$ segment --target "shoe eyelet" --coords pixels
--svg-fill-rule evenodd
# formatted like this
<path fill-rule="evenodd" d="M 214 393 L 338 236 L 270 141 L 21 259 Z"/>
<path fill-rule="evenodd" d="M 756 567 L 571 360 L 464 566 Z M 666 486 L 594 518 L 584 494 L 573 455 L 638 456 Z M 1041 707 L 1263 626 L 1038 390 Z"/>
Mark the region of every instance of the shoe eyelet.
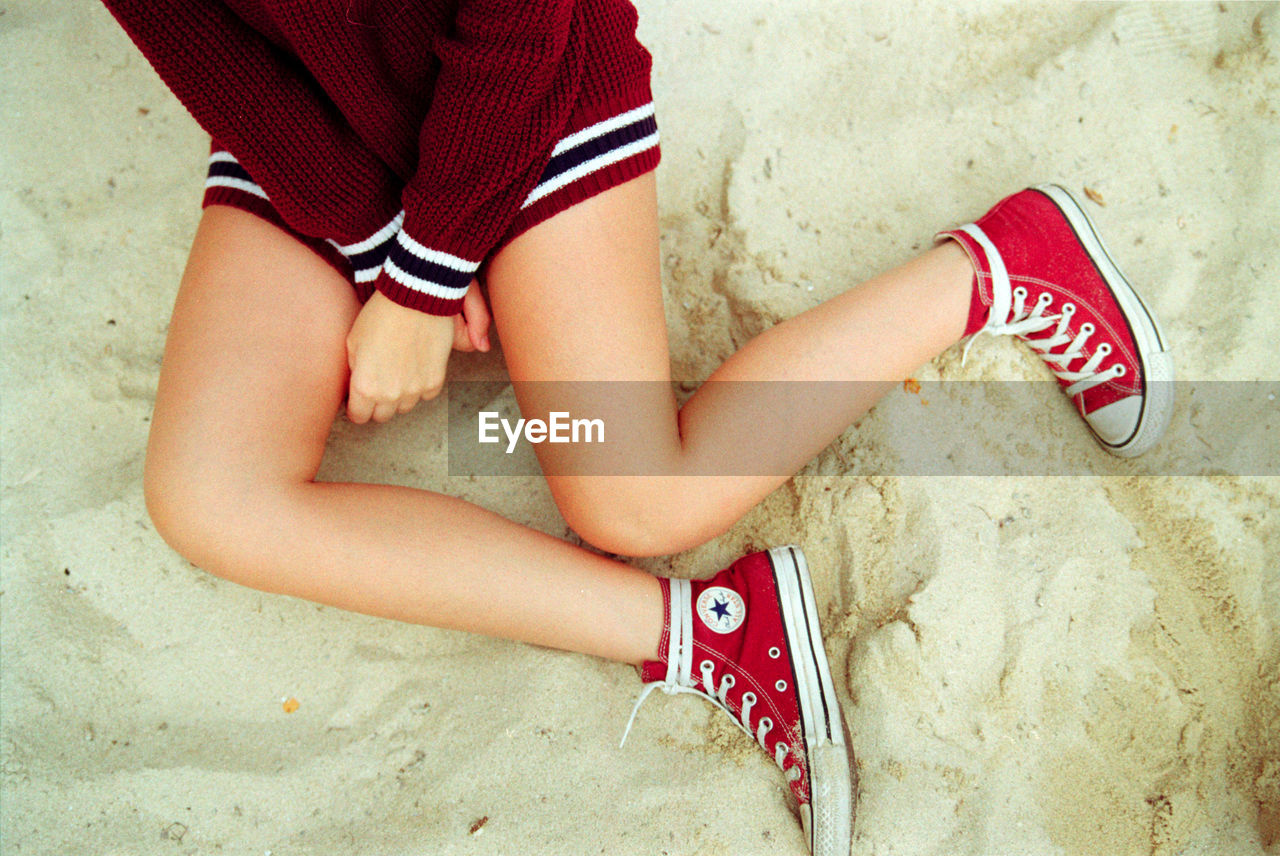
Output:
<path fill-rule="evenodd" d="M 1021 297 L 1025 299 L 1028 293 L 1027 289 L 1023 286 L 1018 286 L 1013 289 L 1012 295 Z"/>
<path fill-rule="evenodd" d="M 1047 306 L 1052 303 L 1053 299 L 1052 295 L 1046 291 L 1041 293 L 1037 299 L 1037 306 Z"/>
<path fill-rule="evenodd" d="M 726 689 L 734 687 L 736 682 L 735 677 L 731 674 L 726 674 L 721 680 L 721 685 Z"/>
<path fill-rule="evenodd" d="M 787 689 L 787 684 L 785 680 L 779 679 L 775 684 L 775 689 L 779 692 L 785 692 Z"/>
<path fill-rule="evenodd" d="M 1105 356 L 1110 354 L 1112 350 L 1110 344 L 1104 342 L 1099 345 L 1097 351 L 1101 355 Z"/>
<path fill-rule="evenodd" d="M 780 657 L 781 653 L 780 649 L 775 646 L 770 648 L 768 652 L 768 656 L 772 659 L 777 659 Z"/>
<path fill-rule="evenodd" d="M 757 723 L 757 731 L 769 732 L 773 728 L 773 723 L 770 717 L 765 716 L 759 719 Z"/>
<path fill-rule="evenodd" d="M 742 695 L 742 701 L 744 705 L 753 706 L 757 702 L 757 698 L 753 692 L 748 691 Z"/>
<path fill-rule="evenodd" d="M 1062 308 L 1061 313 L 1066 316 L 1073 316 L 1076 310 L 1076 306 L 1070 302 L 1066 302 Z"/>
<path fill-rule="evenodd" d="M 1095 331 L 1095 326 L 1090 322 L 1086 322 L 1080 326 L 1080 331 L 1086 335 L 1091 334 Z"/>
<path fill-rule="evenodd" d="M 1113 366 L 1112 371 L 1113 376 L 1117 378 L 1125 376 L 1127 372 L 1126 366 L 1122 363 L 1118 363 Z"/>
<path fill-rule="evenodd" d="M 787 743 L 779 741 L 775 747 L 775 752 L 780 750 L 784 756 L 790 751 L 790 747 Z"/>

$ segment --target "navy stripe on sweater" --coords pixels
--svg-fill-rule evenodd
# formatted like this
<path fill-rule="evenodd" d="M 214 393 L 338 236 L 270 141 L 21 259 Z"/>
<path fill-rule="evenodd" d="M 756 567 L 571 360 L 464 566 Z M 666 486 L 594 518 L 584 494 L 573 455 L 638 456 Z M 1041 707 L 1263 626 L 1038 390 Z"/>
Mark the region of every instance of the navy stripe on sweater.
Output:
<path fill-rule="evenodd" d="M 522 207 L 526 208 L 538 200 L 595 172 L 658 145 L 658 135 L 653 105 L 651 103 L 598 123 L 568 136 L 555 149 L 537 184 Z"/>

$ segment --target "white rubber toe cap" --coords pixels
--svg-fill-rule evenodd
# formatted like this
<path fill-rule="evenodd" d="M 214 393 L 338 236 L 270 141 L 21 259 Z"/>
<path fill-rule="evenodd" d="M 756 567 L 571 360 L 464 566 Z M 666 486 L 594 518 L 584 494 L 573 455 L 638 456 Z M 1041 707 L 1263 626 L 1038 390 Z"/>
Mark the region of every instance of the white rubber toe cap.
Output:
<path fill-rule="evenodd" d="M 1126 442 L 1133 436 L 1142 413 L 1142 395 L 1132 395 L 1097 409 L 1087 414 L 1085 418 L 1099 439 L 1110 446 L 1118 446 Z"/>

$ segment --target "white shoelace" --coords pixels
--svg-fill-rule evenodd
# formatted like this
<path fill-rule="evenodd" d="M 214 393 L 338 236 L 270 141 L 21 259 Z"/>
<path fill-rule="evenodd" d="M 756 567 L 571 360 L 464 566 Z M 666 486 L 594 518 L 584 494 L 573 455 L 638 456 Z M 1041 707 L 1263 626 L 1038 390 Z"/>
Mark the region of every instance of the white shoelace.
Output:
<path fill-rule="evenodd" d="M 1074 370 L 1067 368 L 1071 363 L 1084 357 L 1084 345 L 1096 331 L 1092 323 L 1086 322 L 1073 337 L 1069 327 L 1077 307 L 1066 301 L 1058 314 L 1045 313 L 1054 299 L 1049 292 L 1042 292 L 1033 307 L 1026 307 L 1027 289 L 1021 285 L 1013 289 L 1002 259 L 994 245 L 978 226 L 970 224 L 961 228 L 982 246 L 987 256 L 993 293 L 989 323 L 969 340 L 962 353 L 962 366 L 973 343 L 983 333 L 1018 336 L 1044 359 L 1056 376 L 1069 384 L 1064 391 L 1068 397 L 1074 397 L 1094 387 L 1123 376 L 1126 371 L 1124 364 L 1119 362 L 1099 371 L 1100 364 L 1112 353 L 1111 343 L 1101 342 L 1082 366 Z M 1025 338 L 1027 334 L 1046 331 L 1056 323 L 1057 327 L 1049 336 L 1032 339 Z"/>
<path fill-rule="evenodd" d="M 757 721 L 754 735 L 750 729 L 751 713 L 758 700 L 754 693 L 748 691 L 743 694 L 740 714 L 735 714 L 728 705 L 727 693 L 735 686 L 734 676 L 726 673 L 716 685 L 714 662 L 705 659 L 699 664 L 700 686 L 692 677 L 692 611 L 689 581 L 673 579 L 670 583 L 672 607 L 666 677 L 662 680 L 646 683 L 632 710 L 620 744 L 624 746 L 640 708 L 653 690 L 657 688 L 670 695 L 686 693 L 702 697 L 726 713 L 739 728 L 768 752 L 766 739 L 774 724 L 768 716 L 761 716 Z M 789 748 L 785 742 L 778 742 L 773 753 L 775 764 L 782 770 Z M 794 766 L 786 772 L 788 780 L 793 781 L 801 775 L 800 767 Z"/>

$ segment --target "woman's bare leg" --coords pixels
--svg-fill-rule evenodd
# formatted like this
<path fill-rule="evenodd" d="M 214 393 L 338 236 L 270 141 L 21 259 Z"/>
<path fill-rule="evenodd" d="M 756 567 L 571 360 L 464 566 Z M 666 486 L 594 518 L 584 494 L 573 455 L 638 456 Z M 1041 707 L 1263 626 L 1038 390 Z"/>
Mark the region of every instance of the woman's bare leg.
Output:
<path fill-rule="evenodd" d="M 605 422 L 626 423 L 629 435 L 644 438 L 643 469 L 650 475 L 564 475 L 566 458 L 589 450 L 541 445 L 536 449 L 563 515 L 585 538 L 608 550 L 635 555 L 675 552 L 718 535 L 833 440 L 896 382 L 961 338 L 969 305 L 973 271 L 962 249 L 949 242 L 762 333 L 726 361 L 678 413 L 669 388 L 670 373 L 660 280 L 655 183 L 651 173 L 581 203 L 520 236 L 496 256 L 488 269 L 487 284 L 508 367 L 526 417 L 566 409 L 566 381 L 653 381 L 649 384 L 600 384 L 596 402 L 574 401 L 606 413 Z M 753 474 L 717 475 L 717 463 L 749 448 Z M 773 395 L 783 402 L 798 398 L 804 407 L 762 406 L 759 397 Z M 756 381 L 788 381 L 772 392 Z"/>
<path fill-rule="evenodd" d="M 170 327 L 148 449 L 145 484 L 148 506 L 159 531 L 184 556 L 208 571 L 255 588 L 297 596 L 362 613 L 509 638 L 635 663 L 655 657 L 662 621 L 662 595 L 654 577 L 517 524 L 458 499 L 403 487 L 314 483 L 331 423 L 345 394 L 347 379 L 345 337 L 358 308 L 347 283 L 300 244 L 264 222 L 235 208 L 207 208 L 197 233 Z"/>

